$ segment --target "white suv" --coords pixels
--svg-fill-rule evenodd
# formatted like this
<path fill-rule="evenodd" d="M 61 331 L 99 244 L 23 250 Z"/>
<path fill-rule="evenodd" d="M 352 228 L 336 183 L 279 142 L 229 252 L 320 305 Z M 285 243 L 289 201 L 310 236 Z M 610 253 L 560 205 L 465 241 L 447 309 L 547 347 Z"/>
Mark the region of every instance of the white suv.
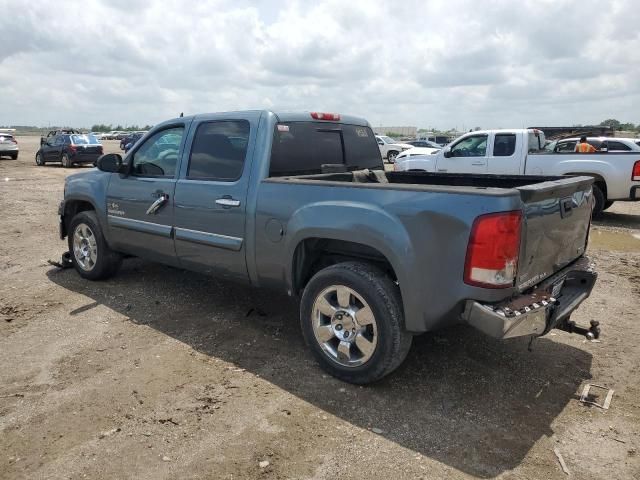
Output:
<path fill-rule="evenodd" d="M 397 155 L 403 151 L 413 148 L 413 145 L 408 144 L 404 143 L 398 143 L 390 137 L 382 135 L 376 135 L 376 139 L 382 156 L 383 160 L 387 159 L 389 163 L 394 163 Z"/>

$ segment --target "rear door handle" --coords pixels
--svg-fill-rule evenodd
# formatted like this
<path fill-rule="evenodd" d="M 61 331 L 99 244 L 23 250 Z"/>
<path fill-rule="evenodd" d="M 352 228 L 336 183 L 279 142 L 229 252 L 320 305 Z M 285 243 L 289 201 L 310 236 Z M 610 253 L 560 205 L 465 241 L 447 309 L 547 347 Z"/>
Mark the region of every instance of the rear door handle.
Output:
<path fill-rule="evenodd" d="M 227 208 L 234 207 L 239 207 L 240 205 L 240 201 L 235 199 L 229 196 L 226 196 L 215 200 L 215 203 L 222 206 Z"/>
<path fill-rule="evenodd" d="M 482 161 L 478 161 L 476 162 L 472 162 L 472 165 L 477 166 L 482 166 L 486 165 L 486 163 Z"/>
<path fill-rule="evenodd" d="M 447 172 L 447 169 L 438 169 L 438 172 Z"/>

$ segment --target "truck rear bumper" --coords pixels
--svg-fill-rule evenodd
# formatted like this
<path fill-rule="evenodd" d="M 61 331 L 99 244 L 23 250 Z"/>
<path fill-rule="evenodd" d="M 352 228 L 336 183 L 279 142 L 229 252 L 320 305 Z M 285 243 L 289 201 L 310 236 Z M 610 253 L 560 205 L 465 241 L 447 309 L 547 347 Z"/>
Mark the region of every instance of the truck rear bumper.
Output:
<path fill-rule="evenodd" d="M 466 302 L 462 317 L 466 322 L 490 336 L 502 339 L 523 336 L 542 336 L 554 328 L 561 327 L 568 321 L 571 314 L 590 294 L 597 277 L 592 264 L 587 257 L 582 257 L 576 261 L 542 282 L 530 292 L 496 304 L 483 304 L 470 299 Z"/>

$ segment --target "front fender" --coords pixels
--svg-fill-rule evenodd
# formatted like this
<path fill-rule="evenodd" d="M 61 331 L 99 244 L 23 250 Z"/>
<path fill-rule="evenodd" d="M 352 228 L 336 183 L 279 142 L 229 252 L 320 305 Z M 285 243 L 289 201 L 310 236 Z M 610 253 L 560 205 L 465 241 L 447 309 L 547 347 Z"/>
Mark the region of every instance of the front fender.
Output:
<path fill-rule="evenodd" d="M 77 174 L 67 177 L 65 185 L 65 191 L 63 203 L 67 205 L 71 202 L 77 201 L 84 202 L 91 204 L 99 221 L 108 244 L 110 243 L 109 232 L 107 226 L 107 213 L 106 198 L 108 185 L 112 174 L 95 170 L 90 171 Z"/>

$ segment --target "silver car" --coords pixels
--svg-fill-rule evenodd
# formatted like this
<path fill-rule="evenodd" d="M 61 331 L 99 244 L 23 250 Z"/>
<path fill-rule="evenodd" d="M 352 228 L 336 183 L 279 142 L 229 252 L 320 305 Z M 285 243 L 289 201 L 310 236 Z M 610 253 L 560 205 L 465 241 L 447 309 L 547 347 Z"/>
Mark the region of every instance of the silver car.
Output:
<path fill-rule="evenodd" d="M 12 133 L 0 131 L 0 157 L 4 156 L 8 156 L 14 160 L 18 158 L 19 150 L 17 141 Z"/>

